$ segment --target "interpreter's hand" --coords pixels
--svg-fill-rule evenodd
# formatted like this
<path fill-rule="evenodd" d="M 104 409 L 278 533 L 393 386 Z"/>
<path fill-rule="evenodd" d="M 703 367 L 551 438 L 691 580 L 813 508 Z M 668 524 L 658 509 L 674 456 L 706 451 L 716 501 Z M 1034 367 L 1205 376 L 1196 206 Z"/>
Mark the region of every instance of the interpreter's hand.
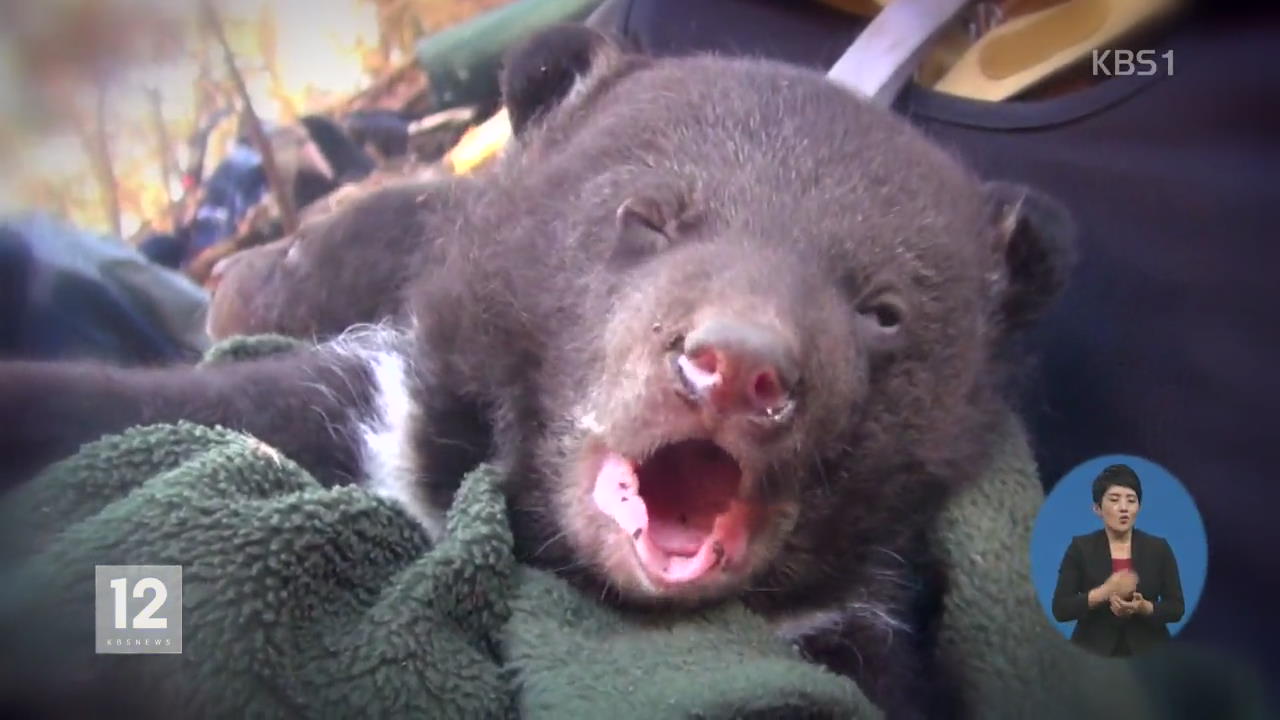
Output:
<path fill-rule="evenodd" d="M 1118 595 L 1112 594 L 1109 598 L 1109 607 L 1111 611 L 1116 617 L 1125 618 L 1132 614 L 1131 610 L 1127 605 L 1125 601 L 1121 599 Z"/>
<path fill-rule="evenodd" d="M 1136 613 L 1145 616 L 1149 616 L 1154 612 L 1154 607 L 1152 602 L 1142 597 L 1141 593 L 1134 592 L 1133 601 L 1136 606 Z"/>
<path fill-rule="evenodd" d="M 1130 600 L 1121 599 L 1119 595 L 1112 595 L 1110 598 L 1110 606 L 1112 613 L 1118 617 L 1128 617 L 1138 614 L 1145 614 L 1145 606 L 1150 603 L 1142 599 L 1136 592 L 1134 598 Z"/>
<path fill-rule="evenodd" d="M 1123 598 L 1128 598 L 1135 592 L 1138 582 L 1138 578 L 1137 574 L 1130 570 L 1123 570 L 1114 573 L 1106 580 L 1112 594 L 1118 595 Z"/>

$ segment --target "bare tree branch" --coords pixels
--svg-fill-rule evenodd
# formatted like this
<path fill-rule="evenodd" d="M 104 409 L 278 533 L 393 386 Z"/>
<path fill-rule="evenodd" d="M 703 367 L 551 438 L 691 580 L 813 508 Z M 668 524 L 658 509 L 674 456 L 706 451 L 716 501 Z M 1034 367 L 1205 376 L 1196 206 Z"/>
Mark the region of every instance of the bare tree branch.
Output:
<path fill-rule="evenodd" d="M 107 108 L 107 82 L 105 78 L 100 78 L 95 85 L 95 102 L 91 117 L 87 120 L 81 116 L 76 123 L 79 137 L 91 164 L 99 191 L 103 212 L 113 235 L 122 238 L 122 231 L 119 200 L 114 169 L 107 136 L 106 112 Z"/>
<path fill-rule="evenodd" d="M 165 196 L 171 220 L 175 229 L 182 223 L 173 190 L 173 179 L 178 164 L 173 149 L 163 115 L 161 94 L 157 87 L 147 87 L 145 91 L 150 106 L 151 118 L 157 149 L 157 154 Z"/>
<path fill-rule="evenodd" d="M 260 154 L 266 179 L 276 201 L 285 233 L 293 233 L 298 227 L 297 215 L 289 189 L 285 186 L 269 141 L 253 106 L 243 78 L 237 67 L 232 50 L 226 38 L 223 27 L 211 0 L 202 0 L 201 7 L 207 24 L 222 49 L 226 66 L 245 109 L 244 118 L 253 141 Z"/>

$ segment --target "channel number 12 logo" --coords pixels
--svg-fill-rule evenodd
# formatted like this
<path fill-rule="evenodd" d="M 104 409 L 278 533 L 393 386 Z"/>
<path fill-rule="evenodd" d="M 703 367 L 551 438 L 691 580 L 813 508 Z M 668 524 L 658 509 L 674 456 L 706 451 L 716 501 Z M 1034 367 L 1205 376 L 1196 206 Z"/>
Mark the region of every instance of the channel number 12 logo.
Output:
<path fill-rule="evenodd" d="M 95 591 L 96 651 L 100 653 L 123 654 L 170 654 L 182 652 L 182 566 L 148 565 L 95 566 Z"/>

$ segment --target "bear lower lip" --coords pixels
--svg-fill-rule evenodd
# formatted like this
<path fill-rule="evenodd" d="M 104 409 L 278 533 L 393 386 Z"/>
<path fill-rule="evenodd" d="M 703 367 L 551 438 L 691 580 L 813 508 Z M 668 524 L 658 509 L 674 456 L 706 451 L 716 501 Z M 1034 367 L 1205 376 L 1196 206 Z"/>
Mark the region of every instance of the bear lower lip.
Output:
<path fill-rule="evenodd" d="M 709 440 L 690 440 L 666 445 L 639 464 L 611 451 L 605 456 L 597 474 L 592 496 L 597 506 L 632 538 L 638 563 L 658 585 L 676 585 L 701 579 L 717 567 L 730 567 L 746 553 L 749 505 L 739 497 L 743 473 L 735 460 Z"/>

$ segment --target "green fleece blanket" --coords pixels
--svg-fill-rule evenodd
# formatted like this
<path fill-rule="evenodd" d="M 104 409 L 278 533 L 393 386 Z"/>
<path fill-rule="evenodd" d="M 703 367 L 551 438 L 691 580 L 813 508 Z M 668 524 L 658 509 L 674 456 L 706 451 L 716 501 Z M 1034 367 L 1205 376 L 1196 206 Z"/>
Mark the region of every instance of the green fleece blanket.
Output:
<path fill-rule="evenodd" d="M 738 604 L 662 618 L 628 615 L 576 592 L 553 575 L 516 564 L 497 478 L 485 467 L 468 476 L 448 519 L 448 539 L 433 547 L 415 521 L 390 502 L 353 487 L 323 488 L 297 466 L 254 438 L 226 430 L 180 424 L 139 428 L 92 444 L 0 502 L 0 527 L 10 550 L 0 597 L 0 712 L 7 698 L 63 700 L 71 711 L 107 708 L 163 717 L 679 718 L 800 717 L 869 718 L 880 715 L 852 683 L 805 662 Z M 1049 624 L 1030 585 L 1027 550 L 1032 520 L 1042 497 L 1025 440 L 1013 421 L 984 480 L 956 498 L 936 532 L 954 571 L 941 634 L 945 651 L 959 665 L 963 686 L 979 717 L 1197 718 L 1187 697 L 1214 707 L 1214 717 L 1262 717 L 1255 684 L 1241 673 L 1198 654 L 1161 653 L 1145 665 L 1094 658 L 1068 644 Z M 94 655 L 93 567 L 102 563 L 183 566 L 183 649 L 176 655 Z M 223 346 L 217 356 L 229 361 L 256 353 L 242 346 Z"/>

